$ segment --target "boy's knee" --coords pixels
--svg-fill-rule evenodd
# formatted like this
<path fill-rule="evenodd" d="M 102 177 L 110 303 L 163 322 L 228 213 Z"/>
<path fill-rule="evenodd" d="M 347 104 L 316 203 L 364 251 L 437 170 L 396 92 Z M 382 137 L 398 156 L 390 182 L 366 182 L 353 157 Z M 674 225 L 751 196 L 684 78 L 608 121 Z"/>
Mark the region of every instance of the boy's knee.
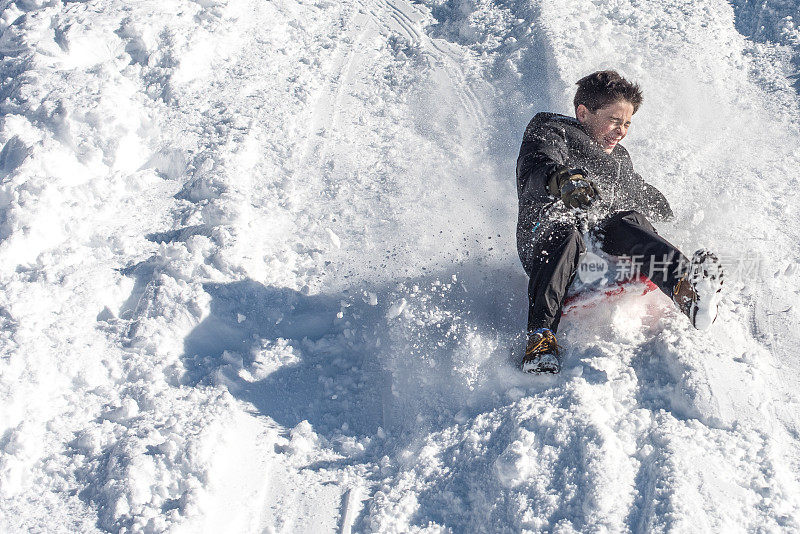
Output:
<path fill-rule="evenodd" d="M 629 210 L 615 214 L 608 222 L 609 225 L 622 224 L 644 228 L 653 232 L 656 232 L 656 230 L 645 216 L 640 212 L 633 210 Z"/>

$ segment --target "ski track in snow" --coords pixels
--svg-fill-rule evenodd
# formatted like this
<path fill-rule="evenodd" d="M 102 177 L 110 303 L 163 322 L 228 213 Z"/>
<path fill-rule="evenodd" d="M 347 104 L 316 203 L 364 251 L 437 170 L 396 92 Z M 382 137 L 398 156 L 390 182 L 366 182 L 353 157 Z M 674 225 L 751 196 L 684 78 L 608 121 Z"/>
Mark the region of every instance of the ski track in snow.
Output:
<path fill-rule="evenodd" d="M 798 337 L 798 107 L 793 83 L 796 1 L 758 7 L 747 2 L 530 2 L 165 0 L 133 2 L 0 1 L 0 143 L 0 348 L 0 532 L 523 532 L 800 531 L 800 445 Z M 534 112 L 545 109 L 569 113 L 574 81 L 588 71 L 614 66 L 644 85 L 646 101 L 626 142 L 639 170 L 671 199 L 678 220 L 659 229 L 686 252 L 705 245 L 721 252 L 732 274 L 721 317 L 709 333 L 692 332 L 663 296 L 651 294 L 565 321 L 561 334 L 568 356 L 560 377 L 526 377 L 513 368 L 525 314 L 525 281 L 514 249 L 514 164 L 521 131 Z M 736 271 L 742 257 L 756 263 L 757 273 Z"/>

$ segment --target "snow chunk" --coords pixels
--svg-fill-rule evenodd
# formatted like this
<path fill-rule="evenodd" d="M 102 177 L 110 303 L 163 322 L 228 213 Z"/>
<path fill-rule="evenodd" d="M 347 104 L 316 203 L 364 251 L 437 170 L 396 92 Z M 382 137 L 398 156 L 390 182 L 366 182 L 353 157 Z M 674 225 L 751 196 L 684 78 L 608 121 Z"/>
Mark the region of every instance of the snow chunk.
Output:
<path fill-rule="evenodd" d="M 31 149 L 16 135 L 7 141 L 0 152 L 0 176 L 6 176 L 18 168 L 31 153 Z"/>
<path fill-rule="evenodd" d="M 149 160 L 140 169 L 153 169 L 162 176 L 171 180 L 177 180 L 184 176 L 187 166 L 187 157 L 183 150 L 172 148 L 163 148 L 151 156 Z"/>
<path fill-rule="evenodd" d="M 407 302 L 405 298 L 401 298 L 399 301 L 393 304 L 386 313 L 386 318 L 390 320 L 396 318 L 403 312 L 407 305 Z"/>
<path fill-rule="evenodd" d="M 314 431 L 312 426 L 307 420 L 303 420 L 294 427 L 290 432 L 290 444 L 286 447 L 285 451 L 295 454 L 307 454 L 312 452 L 319 444 L 319 437 Z"/>
<path fill-rule="evenodd" d="M 120 406 L 108 412 L 105 419 L 116 422 L 124 421 L 136 416 L 139 412 L 139 407 L 136 401 L 129 397 L 127 397 L 122 401 Z"/>
<path fill-rule="evenodd" d="M 526 481 L 535 470 L 537 457 L 536 444 L 536 435 L 532 432 L 520 429 L 520 438 L 509 444 L 495 462 L 495 468 L 498 479 L 503 486 L 509 488 L 514 488 Z"/>
<path fill-rule="evenodd" d="M 328 237 L 330 241 L 337 249 L 341 248 L 341 241 L 339 237 L 329 228 L 326 228 L 326 230 Z"/>

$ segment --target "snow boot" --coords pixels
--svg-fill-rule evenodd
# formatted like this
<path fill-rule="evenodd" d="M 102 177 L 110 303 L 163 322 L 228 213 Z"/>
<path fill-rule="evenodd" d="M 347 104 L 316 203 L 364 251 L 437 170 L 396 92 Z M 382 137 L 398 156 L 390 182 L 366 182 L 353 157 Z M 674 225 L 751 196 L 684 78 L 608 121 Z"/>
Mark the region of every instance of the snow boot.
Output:
<path fill-rule="evenodd" d="M 554 334 L 549 329 L 541 328 L 529 334 L 525 354 L 522 363 L 521 368 L 523 372 L 532 373 L 550 373 L 554 374 L 559 373 L 561 368 L 560 353 L 560 349 L 558 345 Z"/>
<path fill-rule="evenodd" d="M 700 249 L 694 253 L 688 271 L 675 286 L 673 293 L 673 300 L 682 312 L 687 315 L 695 328 L 699 330 L 706 330 L 713 324 L 717 315 L 724 275 L 722 267 L 716 255 L 705 249 Z"/>

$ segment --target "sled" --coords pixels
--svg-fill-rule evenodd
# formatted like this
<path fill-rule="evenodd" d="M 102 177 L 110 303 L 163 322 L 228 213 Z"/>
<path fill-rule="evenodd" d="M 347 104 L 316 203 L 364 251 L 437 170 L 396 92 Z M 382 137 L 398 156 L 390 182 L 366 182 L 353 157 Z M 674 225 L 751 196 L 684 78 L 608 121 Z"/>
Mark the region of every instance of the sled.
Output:
<path fill-rule="evenodd" d="M 577 269 L 575 278 L 569 289 L 562 308 L 562 315 L 574 315 L 602 304 L 611 304 L 631 296 L 643 296 L 657 289 L 657 285 L 638 271 L 630 272 L 622 269 L 618 258 L 613 258 L 595 250 L 588 250 L 582 256 Z"/>
<path fill-rule="evenodd" d="M 576 315 L 599 305 L 611 304 L 625 297 L 634 295 L 643 296 L 658 289 L 657 285 L 641 274 L 638 277 L 622 281 L 616 281 L 609 284 L 595 287 L 589 286 L 579 287 L 568 295 L 563 303 L 562 316 Z"/>

